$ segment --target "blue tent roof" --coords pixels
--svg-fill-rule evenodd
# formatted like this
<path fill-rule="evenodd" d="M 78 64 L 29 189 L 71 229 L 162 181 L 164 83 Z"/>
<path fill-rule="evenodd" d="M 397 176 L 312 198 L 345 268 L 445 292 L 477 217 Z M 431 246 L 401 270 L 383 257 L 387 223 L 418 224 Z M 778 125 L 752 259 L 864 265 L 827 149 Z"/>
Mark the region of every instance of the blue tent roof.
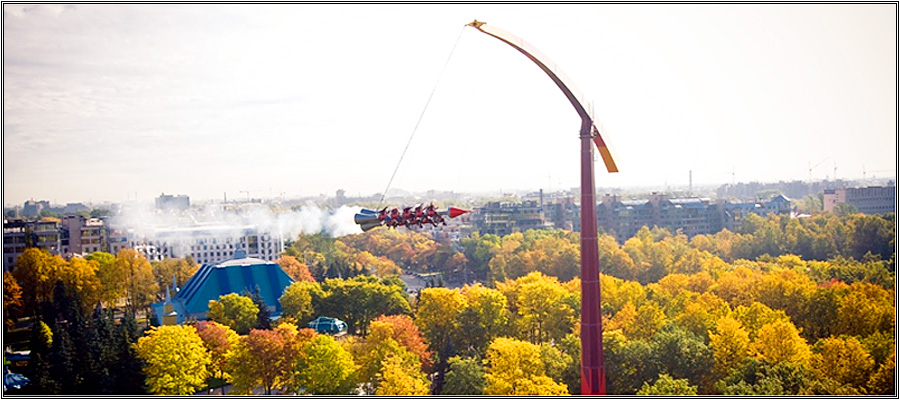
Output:
<path fill-rule="evenodd" d="M 235 252 L 235 257 L 216 265 L 204 264 L 198 270 L 185 284 L 171 300 L 174 310 L 178 315 L 177 320 L 179 324 L 189 317 L 205 320 L 209 301 L 230 293 L 242 294 L 245 290 L 253 293 L 258 286 L 262 298 L 269 307 L 274 306 L 274 315 L 281 314 L 281 306 L 278 300 L 282 295 L 286 287 L 295 282 L 276 263 L 256 258 L 246 257 L 245 252 Z M 161 323 L 165 302 L 152 304 L 152 306 Z"/>

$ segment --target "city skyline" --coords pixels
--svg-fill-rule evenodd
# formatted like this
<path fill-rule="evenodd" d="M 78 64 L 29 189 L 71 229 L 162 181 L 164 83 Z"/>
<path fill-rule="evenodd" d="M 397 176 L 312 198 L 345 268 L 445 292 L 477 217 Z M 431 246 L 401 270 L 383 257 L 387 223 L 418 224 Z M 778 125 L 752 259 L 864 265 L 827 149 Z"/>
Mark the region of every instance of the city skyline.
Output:
<path fill-rule="evenodd" d="M 597 163 L 597 187 L 687 186 L 689 170 L 695 186 L 740 181 L 819 180 L 826 176 L 848 179 L 886 175 L 896 170 L 896 5 L 649 5 L 8 5 L 4 6 L 4 205 L 16 205 L 28 200 L 122 202 L 137 192 L 146 200 L 165 192 L 206 199 L 279 196 L 304 197 L 341 190 L 366 196 L 383 191 L 421 114 L 421 121 L 391 187 L 414 191 L 482 192 L 495 190 L 564 189 L 578 186 L 577 115 L 541 71 L 512 49 L 462 26 L 476 18 L 520 36 L 552 58 L 593 102 L 622 172 L 608 175 Z"/>

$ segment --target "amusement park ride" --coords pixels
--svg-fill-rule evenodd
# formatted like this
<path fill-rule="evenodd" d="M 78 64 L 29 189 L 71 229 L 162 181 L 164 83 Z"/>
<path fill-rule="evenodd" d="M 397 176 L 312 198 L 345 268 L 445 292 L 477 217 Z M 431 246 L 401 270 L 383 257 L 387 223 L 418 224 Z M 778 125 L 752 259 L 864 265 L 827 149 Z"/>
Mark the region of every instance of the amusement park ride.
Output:
<path fill-rule="evenodd" d="M 582 287 L 581 338 L 582 349 L 581 395 L 605 395 L 605 375 L 602 336 L 596 206 L 594 179 L 593 144 L 597 147 L 608 173 L 619 172 L 609 148 L 601 136 L 602 124 L 600 129 L 587 102 L 568 77 L 547 57 L 522 39 L 494 26 L 476 20 L 466 25 L 508 44 L 523 54 L 544 71 L 563 93 L 581 118 L 580 138 L 581 146 L 581 278 Z M 445 223 L 443 216 L 453 218 L 469 211 L 453 208 L 443 211 L 434 210 L 433 204 L 423 208 L 421 204 L 414 209 L 410 207 L 382 211 L 365 210 L 355 215 L 355 221 L 365 232 L 377 226 L 399 227 L 421 226 L 425 223 L 435 224 Z"/>

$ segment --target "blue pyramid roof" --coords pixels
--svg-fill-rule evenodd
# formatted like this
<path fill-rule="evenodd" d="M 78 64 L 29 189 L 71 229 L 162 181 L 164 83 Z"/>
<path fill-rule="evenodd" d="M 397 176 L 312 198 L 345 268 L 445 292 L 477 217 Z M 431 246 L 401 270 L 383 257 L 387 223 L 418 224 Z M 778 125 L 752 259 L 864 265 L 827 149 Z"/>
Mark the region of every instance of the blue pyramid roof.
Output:
<path fill-rule="evenodd" d="M 274 316 L 281 313 L 281 306 L 278 300 L 288 286 L 294 282 L 276 263 L 256 258 L 247 257 L 245 253 L 240 249 L 235 252 L 234 257 L 217 265 L 203 264 L 170 301 L 177 316 L 177 322 L 181 323 L 188 318 L 205 319 L 210 300 L 217 300 L 220 296 L 232 293 L 242 294 L 245 290 L 253 294 L 258 286 L 261 296 Z M 166 301 L 151 305 L 160 323 Z"/>

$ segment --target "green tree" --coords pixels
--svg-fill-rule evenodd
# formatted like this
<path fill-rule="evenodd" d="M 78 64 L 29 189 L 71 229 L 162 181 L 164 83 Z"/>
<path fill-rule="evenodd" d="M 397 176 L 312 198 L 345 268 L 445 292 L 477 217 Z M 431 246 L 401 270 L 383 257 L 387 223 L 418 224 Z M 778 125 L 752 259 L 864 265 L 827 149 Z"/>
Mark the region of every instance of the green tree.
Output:
<path fill-rule="evenodd" d="M 350 353 L 338 344 L 330 335 L 317 335 L 302 347 L 298 361 L 294 368 L 294 385 L 299 388 L 305 393 L 316 395 L 344 395 L 349 394 L 356 383 L 353 378 L 358 367 L 355 363 Z"/>
<path fill-rule="evenodd" d="M 481 360 L 473 357 L 463 358 L 456 356 L 448 359 L 449 369 L 445 377 L 444 383 L 440 395 L 483 395 L 485 383 L 484 370 Z"/>
<path fill-rule="evenodd" d="M 286 288 L 283 294 L 279 300 L 282 308 L 282 316 L 293 318 L 301 322 L 306 322 L 314 319 L 315 314 L 314 303 L 320 303 L 325 296 L 324 292 L 319 284 L 313 281 L 296 281 Z"/>
<path fill-rule="evenodd" d="M 244 296 L 233 293 L 219 296 L 218 300 L 210 300 L 207 316 L 210 320 L 223 324 L 233 329 L 239 334 L 246 334 L 256 325 L 257 321 L 258 308 L 249 297 Z"/>
<path fill-rule="evenodd" d="M 322 287 L 326 294 L 322 301 L 321 310 L 322 314 L 336 317 L 346 322 L 348 326 L 348 333 L 358 333 L 365 336 L 370 321 L 379 315 L 412 314 L 408 299 L 403 287 L 389 278 L 381 279 L 369 276 L 357 276 L 350 279 L 327 279 Z"/>
<path fill-rule="evenodd" d="M 147 335 L 139 339 L 135 346 L 138 355 L 145 363 L 146 383 L 152 393 L 166 395 L 188 395 L 193 394 L 203 386 L 208 375 L 208 366 L 210 362 L 210 357 L 195 329 L 189 326 L 173 326 L 152 327 Z"/>
<path fill-rule="evenodd" d="M 650 395 L 661 395 L 665 396 L 680 395 L 697 395 L 697 387 L 690 385 L 688 379 L 675 379 L 667 374 L 661 374 L 657 380 L 651 385 L 646 381 L 636 394 L 645 396 Z"/>

